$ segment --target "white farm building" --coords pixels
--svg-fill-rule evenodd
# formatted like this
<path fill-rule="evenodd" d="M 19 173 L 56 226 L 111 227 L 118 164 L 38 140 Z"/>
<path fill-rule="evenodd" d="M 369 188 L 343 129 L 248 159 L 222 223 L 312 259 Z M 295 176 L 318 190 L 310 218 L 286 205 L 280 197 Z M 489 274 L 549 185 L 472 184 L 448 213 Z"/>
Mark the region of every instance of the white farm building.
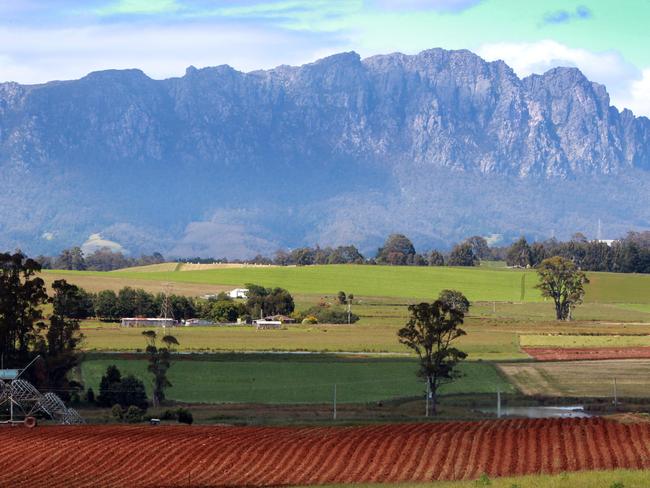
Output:
<path fill-rule="evenodd" d="M 149 318 L 138 317 L 134 318 L 121 318 L 121 326 L 126 327 L 172 327 L 176 324 L 173 318 Z"/>
<path fill-rule="evenodd" d="M 243 288 L 237 288 L 228 292 L 229 297 L 235 299 L 241 298 L 242 299 L 246 299 L 248 296 L 248 291 L 250 290 Z"/>

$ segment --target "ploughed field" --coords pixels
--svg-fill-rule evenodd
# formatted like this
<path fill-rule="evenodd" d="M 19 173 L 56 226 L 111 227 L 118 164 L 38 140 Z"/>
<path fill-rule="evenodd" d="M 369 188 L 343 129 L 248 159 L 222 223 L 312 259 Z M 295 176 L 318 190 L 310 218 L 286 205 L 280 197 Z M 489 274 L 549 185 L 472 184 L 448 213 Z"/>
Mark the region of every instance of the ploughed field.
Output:
<path fill-rule="evenodd" d="M 486 473 L 489 477 L 619 468 L 650 469 L 650 423 L 621 423 L 600 418 L 583 419 L 508 420 L 499 421 L 398 424 L 356 427 L 259 427 L 101 426 L 18 428 L 0 428 L 0 445 L 5 446 L 0 462 L 0 486 L 99 487 L 261 486 L 388 482 L 414 482 L 440 480 L 475 479 Z"/>

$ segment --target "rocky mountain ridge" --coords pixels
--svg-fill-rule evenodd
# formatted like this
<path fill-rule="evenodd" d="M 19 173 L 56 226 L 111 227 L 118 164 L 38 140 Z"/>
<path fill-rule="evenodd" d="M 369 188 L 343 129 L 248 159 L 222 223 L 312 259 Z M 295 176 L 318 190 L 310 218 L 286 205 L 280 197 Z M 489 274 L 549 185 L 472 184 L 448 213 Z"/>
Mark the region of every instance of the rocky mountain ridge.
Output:
<path fill-rule="evenodd" d="M 365 193 L 389 195 L 399 208 L 412 193 L 438 183 L 440 171 L 450 178 L 480 182 L 481 175 L 539 181 L 539 188 L 558 182 L 635 174 L 650 175 L 650 120 L 612 106 L 605 87 L 590 81 L 576 68 L 558 68 L 521 79 L 503 61 L 487 62 L 471 52 L 431 49 L 415 55 L 389 54 L 362 59 L 355 53 L 340 53 L 300 67 L 283 66 L 243 74 L 228 66 L 198 69 L 190 66 L 182 77 L 154 81 L 139 70 L 111 70 L 92 73 L 81 79 L 36 85 L 0 84 L 0 245 L 42 249 L 77 241 L 93 231 L 118 236 L 135 251 L 154 232 L 171 251 L 186 239 L 191 223 L 212 222 L 218 213 L 245 234 L 250 250 L 258 244 L 293 246 L 318 237 L 320 228 L 351 242 L 370 239 L 364 225 L 348 224 L 333 231 L 330 223 L 303 217 L 337 199 L 367 201 Z M 486 205 L 455 203 L 468 228 Z M 489 224 L 491 233 L 502 231 L 509 216 L 501 214 L 493 224 L 477 217 L 476 234 Z M 430 236 L 433 243 L 448 243 L 453 234 L 447 226 Z M 646 226 L 645 216 L 638 216 L 629 225 Z M 382 210 L 381 221 L 390 228 L 389 211 Z M 287 223 L 287 215 L 302 215 L 301 222 Z M 436 200 L 443 208 L 451 208 L 443 194 Z M 373 209 L 363 213 L 372 228 Z M 200 239 L 209 239 L 212 231 L 204 230 Z M 38 191 L 23 186 L 27 179 Z"/>

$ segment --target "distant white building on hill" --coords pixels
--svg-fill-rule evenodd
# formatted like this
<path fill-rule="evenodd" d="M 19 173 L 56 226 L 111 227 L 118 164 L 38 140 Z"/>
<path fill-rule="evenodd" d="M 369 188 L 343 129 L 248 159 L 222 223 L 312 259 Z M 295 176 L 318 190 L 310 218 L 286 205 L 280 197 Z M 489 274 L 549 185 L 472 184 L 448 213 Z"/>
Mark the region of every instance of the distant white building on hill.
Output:
<path fill-rule="evenodd" d="M 249 290 L 247 289 L 241 288 L 237 288 L 228 292 L 229 297 L 234 299 L 238 299 L 239 298 L 244 299 L 248 298 L 248 294 Z"/>

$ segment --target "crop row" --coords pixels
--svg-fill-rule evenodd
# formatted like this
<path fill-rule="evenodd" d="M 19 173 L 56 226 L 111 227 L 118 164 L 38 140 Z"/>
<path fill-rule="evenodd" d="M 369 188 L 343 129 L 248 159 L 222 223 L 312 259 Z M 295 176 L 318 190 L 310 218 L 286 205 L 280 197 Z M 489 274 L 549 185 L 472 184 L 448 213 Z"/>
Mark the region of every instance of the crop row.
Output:
<path fill-rule="evenodd" d="M 394 424 L 364 427 L 300 428 L 262 427 L 151 427 L 109 426 L 45 427 L 30 430 L 19 428 L 0 428 L 0 443 L 4 448 L 0 460 L 0 486 L 98 487 L 199 486 L 253 486 L 422 481 L 449 479 L 474 479 L 485 473 L 492 477 L 498 476 L 616 468 L 650 468 L 650 425 L 643 423 L 625 424 L 597 419 L 517 420 L 415 424 Z"/>

